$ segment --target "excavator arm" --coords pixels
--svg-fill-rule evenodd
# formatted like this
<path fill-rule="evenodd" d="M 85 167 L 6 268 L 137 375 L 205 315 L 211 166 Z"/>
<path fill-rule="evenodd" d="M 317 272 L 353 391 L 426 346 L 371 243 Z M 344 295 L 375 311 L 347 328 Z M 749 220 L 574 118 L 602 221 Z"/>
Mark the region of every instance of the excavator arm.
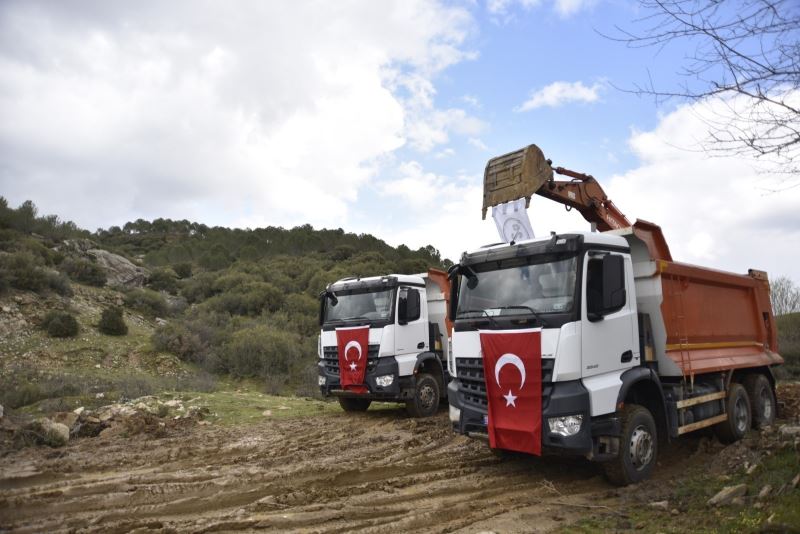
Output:
<path fill-rule="evenodd" d="M 565 205 L 569 209 L 575 209 L 589 222 L 595 224 L 599 231 L 619 230 L 629 228 L 646 243 L 652 258 L 671 260 L 671 254 L 659 226 L 640 219 L 633 225 L 608 197 L 594 177 L 559 167 L 554 168 L 535 144 L 522 149 L 491 159 L 487 164 L 484 176 L 484 196 L 482 213 L 484 220 L 489 207 L 524 197 L 528 208 L 533 193 Z M 570 180 L 555 180 L 554 173 L 571 178 Z"/>

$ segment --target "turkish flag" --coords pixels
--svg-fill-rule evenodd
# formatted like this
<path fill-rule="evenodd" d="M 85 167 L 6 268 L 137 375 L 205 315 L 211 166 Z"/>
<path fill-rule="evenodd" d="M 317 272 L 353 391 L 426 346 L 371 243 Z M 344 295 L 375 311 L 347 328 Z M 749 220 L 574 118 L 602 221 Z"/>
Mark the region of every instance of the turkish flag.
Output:
<path fill-rule="evenodd" d="M 340 378 L 340 384 L 343 389 L 359 393 L 367 393 L 369 389 L 364 385 L 364 381 L 367 365 L 369 333 L 369 326 L 360 326 L 362 327 L 341 328 L 336 329 Z"/>
<path fill-rule="evenodd" d="M 505 331 L 480 331 L 480 339 L 488 405 L 488 430 L 491 447 L 541 455 L 542 399 L 541 368 L 541 328 Z"/>

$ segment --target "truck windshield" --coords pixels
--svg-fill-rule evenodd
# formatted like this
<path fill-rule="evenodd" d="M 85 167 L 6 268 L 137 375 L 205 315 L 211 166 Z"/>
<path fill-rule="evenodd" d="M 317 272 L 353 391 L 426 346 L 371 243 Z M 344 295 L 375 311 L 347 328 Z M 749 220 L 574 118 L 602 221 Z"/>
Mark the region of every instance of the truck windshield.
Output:
<path fill-rule="evenodd" d="M 456 319 L 473 317 L 527 314 L 532 315 L 555 313 L 566 313 L 572 310 L 575 291 L 577 257 L 574 256 L 566 259 L 537 262 L 536 258 L 515 258 L 503 261 L 469 266 L 476 277 L 470 284 L 465 276 L 460 286 Z"/>
<path fill-rule="evenodd" d="M 326 304 L 324 319 L 325 323 L 331 322 L 362 321 L 366 320 L 373 321 L 382 321 L 390 319 L 394 289 L 378 290 L 366 288 L 339 292 L 333 290 L 336 297 L 336 303 L 329 299 Z"/>

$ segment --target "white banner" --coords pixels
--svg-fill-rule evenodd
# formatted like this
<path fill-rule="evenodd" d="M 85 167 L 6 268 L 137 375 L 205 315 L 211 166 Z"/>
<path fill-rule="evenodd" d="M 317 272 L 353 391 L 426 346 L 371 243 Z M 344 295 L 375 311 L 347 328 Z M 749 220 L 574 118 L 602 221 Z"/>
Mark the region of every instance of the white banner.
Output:
<path fill-rule="evenodd" d="M 501 204 L 492 207 L 492 216 L 494 219 L 500 236 L 502 240 L 508 243 L 535 238 L 534 233 L 525 207 L 526 201 L 524 197 L 516 200 Z"/>

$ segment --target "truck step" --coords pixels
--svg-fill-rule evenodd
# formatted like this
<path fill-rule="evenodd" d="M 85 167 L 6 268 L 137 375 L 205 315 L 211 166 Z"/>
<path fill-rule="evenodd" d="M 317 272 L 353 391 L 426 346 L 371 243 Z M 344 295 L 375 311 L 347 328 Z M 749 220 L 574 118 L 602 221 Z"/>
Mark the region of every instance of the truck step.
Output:
<path fill-rule="evenodd" d="M 716 400 L 724 399 L 727 394 L 725 391 L 721 391 L 687 399 L 681 400 L 676 402 L 676 407 L 680 409 Z"/>
<path fill-rule="evenodd" d="M 678 427 L 678 435 L 680 435 L 702 428 L 708 427 L 721 422 L 727 420 L 728 416 L 727 414 L 721 414 L 716 416 L 696 422 L 686 425 Z"/>

